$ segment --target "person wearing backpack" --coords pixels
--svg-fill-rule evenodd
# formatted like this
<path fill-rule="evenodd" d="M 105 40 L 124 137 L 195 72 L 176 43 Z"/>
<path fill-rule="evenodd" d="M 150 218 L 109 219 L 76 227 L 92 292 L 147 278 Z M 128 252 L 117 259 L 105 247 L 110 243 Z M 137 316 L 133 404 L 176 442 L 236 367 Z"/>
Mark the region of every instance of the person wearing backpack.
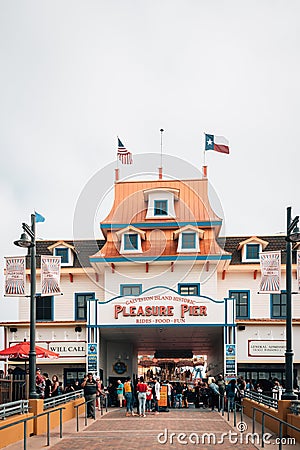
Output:
<path fill-rule="evenodd" d="M 134 415 L 133 410 L 133 402 L 134 388 L 130 376 L 128 376 L 124 384 L 124 394 L 126 402 L 126 416 L 129 416 Z"/>

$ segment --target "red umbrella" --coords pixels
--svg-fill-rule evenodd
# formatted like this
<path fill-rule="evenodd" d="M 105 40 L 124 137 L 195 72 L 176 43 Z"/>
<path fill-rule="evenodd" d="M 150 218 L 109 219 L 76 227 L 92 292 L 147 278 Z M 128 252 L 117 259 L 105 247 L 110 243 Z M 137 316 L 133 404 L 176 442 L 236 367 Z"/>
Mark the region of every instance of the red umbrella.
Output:
<path fill-rule="evenodd" d="M 0 352 L 0 357 L 11 359 L 18 359 L 29 360 L 30 342 L 26 341 L 24 342 L 18 343 L 1 351 Z M 58 358 L 59 354 L 41 347 L 35 345 L 36 357 L 39 358 Z"/>

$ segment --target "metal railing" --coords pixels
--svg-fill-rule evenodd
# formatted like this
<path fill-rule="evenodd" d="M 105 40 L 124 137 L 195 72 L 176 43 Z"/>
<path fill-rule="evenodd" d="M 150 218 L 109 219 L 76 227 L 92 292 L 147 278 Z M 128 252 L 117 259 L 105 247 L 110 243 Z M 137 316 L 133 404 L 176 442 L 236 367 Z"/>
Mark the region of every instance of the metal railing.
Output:
<path fill-rule="evenodd" d="M 261 444 L 262 449 L 265 447 L 265 443 L 270 444 L 270 441 L 264 442 L 266 441 L 265 424 L 265 416 L 269 417 L 279 423 L 279 435 L 275 439 L 274 444 L 278 444 L 278 450 L 282 450 L 282 446 L 285 446 L 289 443 L 295 445 L 297 440 L 294 438 L 287 437 L 283 435 L 283 425 L 287 429 L 289 428 L 296 431 L 296 432 L 300 432 L 300 428 L 299 428 L 268 413 L 257 408 L 253 407 L 252 410 L 252 435 L 259 434 L 255 432 L 256 416 L 256 412 L 262 413 L 261 422 L 261 438 L 260 440 Z"/>
<path fill-rule="evenodd" d="M 20 400 L 18 401 L 6 403 L 0 405 L 0 419 L 4 419 L 7 417 L 18 414 L 23 414 L 28 413 L 28 404 L 29 404 L 28 400 Z"/>
<path fill-rule="evenodd" d="M 255 401 L 266 406 L 276 409 L 278 409 L 278 399 L 273 398 L 263 394 L 259 392 L 253 391 L 245 391 L 244 393 L 244 397 Z"/>
<path fill-rule="evenodd" d="M 27 421 L 32 420 L 42 416 L 47 415 L 47 441 L 46 446 L 50 446 L 50 414 L 59 411 L 60 422 L 59 427 L 60 425 L 60 438 L 62 438 L 62 422 L 62 410 L 66 409 L 62 407 L 61 407 L 50 411 L 47 411 L 33 416 L 18 420 L 18 421 L 10 423 L 0 427 L 0 431 L 7 428 L 23 423 L 24 424 L 23 431 L 23 446 L 24 450 L 27 450 Z"/>
<path fill-rule="evenodd" d="M 76 429 L 78 433 L 79 431 L 79 407 L 83 405 L 84 405 L 85 409 L 84 417 L 85 421 L 85 426 L 87 426 L 87 404 L 91 402 L 95 402 L 95 414 L 96 412 L 96 399 L 92 399 L 85 401 L 77 405 L 73 405 L 76 411 Z M 100 406 L 101 415 L 102 417 L 103 414 L 104 408 L 107 413 L 108 409 L 108 402 L 107 395 L 101 395 L 98 397 L 98 401 Z"/>
<path fill-rule="evenodd" d="M 81 403 L 77 405 L 74 405 L 74 407 L 76 411 L 76 429 L 78 433 L 79 431 L 79 407 L 83 405 L 85 405 L 85 416 L 84 414 L 85 422 L 85 426 L 87 426 L 87 404 L 91 402 L 95 402 L 96 401 L 94 397 L 93 399 L 88 400 Z M 95 421 L 95 418 L 94 419 Z"/>
<path fill-rule="evenodd" d="M 60 395 L 52 398 L 52 397 L 45 399 L 44 400 L 44 407 L 43 409 L 45 410 L 56 407 L 57 405 L 64 404 L 79 398 L 83 397 L 83 390 L 77 390 L 79 391 L 74 391 L 69 393 Z"/>
<path fill-rule="evenodd" d="M 230 419 L 230 415 L 233 414 L 233 424 L 236 428 L 237 422 L 237 416 L 239 412 L 240 418 L 240 423 L 244 422 L 243 421 L 243 406 L 241 402 L 236 400 L 232 401 L 227 397 L 225 402 L 225 398 L 222 394 L 222 396 L 219 396 L 219 406 L 218 411 L 221 412 L 222 416 L 224 416 L 226 411 L 227 413 L 227 418 L 228 422 Z"/>

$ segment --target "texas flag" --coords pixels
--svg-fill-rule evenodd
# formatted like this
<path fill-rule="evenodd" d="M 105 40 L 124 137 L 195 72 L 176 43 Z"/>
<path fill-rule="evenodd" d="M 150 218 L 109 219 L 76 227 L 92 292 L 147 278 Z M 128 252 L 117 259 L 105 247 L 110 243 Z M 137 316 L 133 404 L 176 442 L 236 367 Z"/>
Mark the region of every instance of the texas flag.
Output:
<path fill-rule="evenodd" d="M 206 151 L 211 150 L 216 151 L 222 153 L 229 154 L 229 141 L 223 136 L 209 135 L 211 134 L 205 134 L 205 149 Z"/>

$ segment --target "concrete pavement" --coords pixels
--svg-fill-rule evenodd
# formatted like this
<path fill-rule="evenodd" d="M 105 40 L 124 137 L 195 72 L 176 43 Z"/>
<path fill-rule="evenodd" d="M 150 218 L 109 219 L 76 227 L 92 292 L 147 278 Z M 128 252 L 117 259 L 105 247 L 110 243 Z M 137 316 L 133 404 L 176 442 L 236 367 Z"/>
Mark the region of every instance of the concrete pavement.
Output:
<path fill-rule="evenodd" d="M 243 420 L 243 434 L 239 429 L 232 426 L 232 415 L 231 421 L 227 422 L 227 414 L 223 416 L 217 412 L 212 412 L 208 409 L 172 409 L 168 412 L 162 412 L 157 415 L 148 412 L 146 418 L 136 417 L 125 417 L 125 408 L 112 408 L 108 413 L 101 416 L 98 411 L 96 420 L 88 419 L 88 424 L 85 428 L 83 416 L 80 420 L 80 431 L 76 433 L 76 421 L 72 420 L 64 424 L 63 431 L 63 439 L 58 438 L 58 430 L 52 430 L 50 445 L 52 450 L 81 450 L 85 449 L 92 450 L 100 449 L 111 450 L 132 450 L 195 448 L 206 450 L 214 447 L 222 450 L 237 449 L 250 449 L 261 448 L 261 446 L 252 444 L 247 433 L 251 433 L 251 420 L 244 415 Z M 27 449 L 32 450 L 43 449 L 46 445 L 46 436 L 33 436 L 28 440 Z M 23 449 L 22 442 L 6 447 L 7 450 L 19 450 Z M 283 445 L 283 449 L 299 450 L 300 445 Z M 269 438 L 272 448 L 278 448 L 274 440 L 275 436 Z M 237 425 L 241 416 L 237 415 Z M 265 447 L 270 446 L 265 442 Z"/>

